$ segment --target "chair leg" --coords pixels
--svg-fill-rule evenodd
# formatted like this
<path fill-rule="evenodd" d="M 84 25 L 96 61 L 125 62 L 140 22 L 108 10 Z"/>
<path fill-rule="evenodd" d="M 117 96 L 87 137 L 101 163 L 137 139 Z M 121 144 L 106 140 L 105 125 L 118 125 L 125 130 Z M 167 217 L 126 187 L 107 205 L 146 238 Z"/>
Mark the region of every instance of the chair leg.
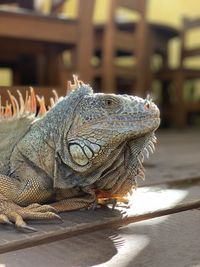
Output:
<path fill-rule="evenodd" d="M 169 126 L 171 121 L 173 121 L 173 116 L 172 111 L 171 109 L 172 105 L 170 101 L 169 87 L 171 82 L 171 80 L 161 80 L 161 99 L 160 108 L 162 116 L 162 124 L 165 126 Z"/>
<path fill-rule="evenodd" d="M 134 93 L 135 94 L 141 97 L 145 98 L 147 95 L 147 94 L 151 92 L 151 89 L 152 79 L 148 74 L 147 72 L 147 74 L 139 75 L 138 79 L 137 77 Z"/>
<path fill-rule="evenodd" d="M 63 86 L 61 76 L 62 71 L 64 67 L 63 64 L 62 59 L 62 55 L 54 49 L 52 47 L 49 47 L 48 51 L 47 49 L 47 71 L 46 69 L 47 75 L 47 84 L 51 86 Z"/>
<path fill-rule="evenodd" d="M 102 88 L 101 88 L 103 92 L 110 93 L 116 93 L 117 89 L 117 85 L 114 73 L 111 71 L 109 71 L 103 75 L 102 80 Z"/>
<path fill-rule="evenodd" d="M 174 116 L 174 120 L 175 124 L 178 128 L 183 128 L 186 126 L 187 120 L 187 113 L 185 107 L 183 98 L 184 82 L 184 77 L 182 73 L 177 73 L 177 74 L 175 78 L 176 99 L 176 108 Z"/>

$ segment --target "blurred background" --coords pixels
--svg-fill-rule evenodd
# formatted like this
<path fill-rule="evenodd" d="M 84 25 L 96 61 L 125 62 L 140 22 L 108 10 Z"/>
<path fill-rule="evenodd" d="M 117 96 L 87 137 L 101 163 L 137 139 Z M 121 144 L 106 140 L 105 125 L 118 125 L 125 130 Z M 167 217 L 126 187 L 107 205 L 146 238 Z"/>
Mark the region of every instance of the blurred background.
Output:
<path fill-rule="evenodd" d="M 144 97 L 148 94 L 152 95 L 161 110 L 162 122 L 162 127 L 170 127 L 183 128 L 187 126 L 200 126 L 200 13 L 200 2 L 196 0 L 177 0 L 173 1 L 157 0 L 62 0 L 9 0 L 5 1 L 0 0 L 0 85 L 2 98 L 4 99 L 7 86 L 12 86 L 12 91 L 32 85 L 48 98 L 51 93 L 51 89 L 55 87 L 61 95 L 65 90 L 66 81 L 71 79 L 73 73 L 78 74 L 80 79 L 93 85 L 95 91 L 109 93 L 127 93 Z"/>

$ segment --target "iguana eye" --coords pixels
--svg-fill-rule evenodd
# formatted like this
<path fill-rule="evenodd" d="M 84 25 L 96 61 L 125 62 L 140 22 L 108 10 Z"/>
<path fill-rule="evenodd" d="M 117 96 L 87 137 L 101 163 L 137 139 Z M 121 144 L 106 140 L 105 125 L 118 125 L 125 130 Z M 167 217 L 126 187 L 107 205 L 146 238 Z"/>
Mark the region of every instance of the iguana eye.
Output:
<path fill-rule="evenodd" d="M 108 99 L 105 101 L 107 106 L 111 106 L 112 104 L 112 100 L 110 99 Z"/>
<path fill-rule="evenodd" d="M 117 99 L 110 97 L 106 97 L 108 98 L 104 98 L 103 101 L 103 106 L 106 108 L 113 108 L 118 106 L 119 105 L 119 101 Z"/>

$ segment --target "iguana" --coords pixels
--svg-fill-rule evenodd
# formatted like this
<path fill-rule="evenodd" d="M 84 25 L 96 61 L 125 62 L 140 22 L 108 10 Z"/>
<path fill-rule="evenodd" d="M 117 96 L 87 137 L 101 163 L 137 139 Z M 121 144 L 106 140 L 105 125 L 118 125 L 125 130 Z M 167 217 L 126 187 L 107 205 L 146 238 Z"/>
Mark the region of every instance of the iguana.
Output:
<path fill-rule="evenodd" d="M 18 229 L 35 230 L 26 224 L 25 219 L 52 219 L 59 218 L 57 212 L 87 208 L 91 207 L 106 200 L 124 201 L 125 196 L 135 188 L 137 177 L 145 177 L 142 164 L 143 154 L 154 150 L 155 139 L 154 132 L 158 127 L 160 122 L 159 110 L 150 98 L 143 99 L 136 96 L 94 93 L 91 87 L 78 80 L 74 76 L 74 83 L 70 85 L 70 92 L 64 97 L 51 100 L 52 107 L 46 112 L 43 98 L 36 97 L 33 88 L 24 100 L 19 91 L 19 101 L 8 91 L 10 101 L 4 106 L 0 103 L 0 223 L 14 224 Z M 36 116 L 36 107 L 39 102 L 40 110 Z"/>

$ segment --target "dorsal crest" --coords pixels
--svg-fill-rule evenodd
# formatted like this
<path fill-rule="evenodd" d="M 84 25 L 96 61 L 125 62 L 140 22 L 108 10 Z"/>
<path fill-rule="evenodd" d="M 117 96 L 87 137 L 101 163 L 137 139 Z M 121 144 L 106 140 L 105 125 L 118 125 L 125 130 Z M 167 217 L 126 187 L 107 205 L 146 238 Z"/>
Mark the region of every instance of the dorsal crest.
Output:
<path fill-rule="evenodd" d="M 36 117 L 38 116 L 42 116 L 47 113 L 46 112 L 47 110 L 44 97 L 40 97 L 36 95 L 34 90 L 31 86 L 28 92 L 28 90 L 27 89 L 25 96 L 26 97 L 23 97 L 21 92 L 17 89 L 18 96 L 18 100 L 8 89 L 8 100 L 6 100 L 6 104 L 4 106 L 0 100 L 0 120 L 16 118 L 24 117 L 25 116 L 32 115 Z M 51 105 L 55 104 L 56 96 L 57 98 L 57 94 L 55 91 L 55 94 L 54 101 L 50 101 Z"/>
<path fill-rule="evenodd" d="M 68 81 L 67 84 L 67 95 L 71 95 L 75 96 L 92 94 L 93 92 L 93 91 L 89 84 L 86 84 L 82 81 L 77 79 L 79 78 L 75 75 L 73 75 L 73 83 L 70 82 L 72 81 Z"/>
<path fill-rule="evenodd" d="M 46 103 L 44 96 L 40 96 L 35 94 L 35 90 L 31 87 L 30 87 L 29 91 L 27 90 L 24 98 L 22 94 L 19 90 L 17 90 L 18 96 L 18 100 L 8 89 L 8 98 L 4 106 L 1 100 L 1 95 L 0 98 L 0 121 L 3 120 L 7 119 L 18 118 L 26 116 L 30 116 L 41 117 L 45 115 L 47 111 L 52 109 L 60 100 L 62 98 L 59 98 L 57 93 L 56 90 L 52 90 L 53 97 L 49 98 L 50 105 L 47 106 Z M 77 97 L 79 94 L 79 89 L 86 89 L 86 88 L 92 91 L 92 90 L 89 86 L 78 80 L 77 76 L 73 75 L 73 83 L 70 81 L 67 82 L 67 95 L 71 95 L 75 96 L 77 92 Z"/>

